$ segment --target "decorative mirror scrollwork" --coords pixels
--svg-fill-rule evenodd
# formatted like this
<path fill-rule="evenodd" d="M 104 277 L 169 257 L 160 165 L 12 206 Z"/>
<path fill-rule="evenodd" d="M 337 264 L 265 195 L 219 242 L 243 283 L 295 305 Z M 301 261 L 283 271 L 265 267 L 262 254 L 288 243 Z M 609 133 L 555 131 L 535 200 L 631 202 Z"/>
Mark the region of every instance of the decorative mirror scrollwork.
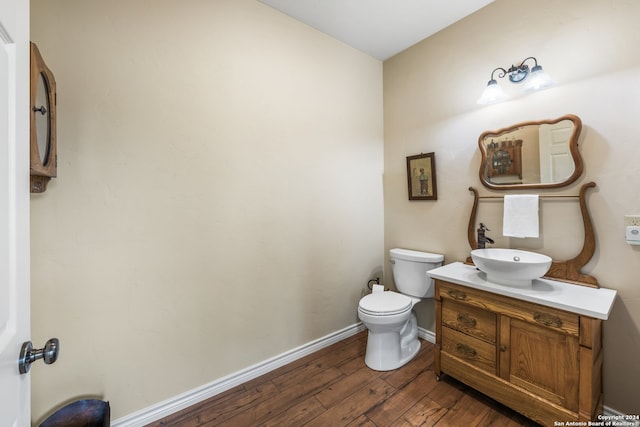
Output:
<path fill-rule="evenodd" d="M 585 286 L 598 288 L 599 287 L 596 277 L 581 272 L 582 268 L 589 262 L 595 253 L 596 245 L 595 234 L 587 203 L 586 196 L 588 190 L 597 186 L 594 182 L 589 182 L 582 185 L 578 195 L 540 195 L 542 199 L 566 198 L 571 199 L 578 199 L 583 224 L 584 234 L 584 239 L 582 248 L 576 256 L 570 259 L 563 261 L 553 260 L 550 269 L 544 277 Z M 469 187 L 469 191 L 473 193 L 474 201 L 470 215 L 467 232 L 469 245 L 472 250 L 478 247 L 478 243 L 475 235 L 476 221 L 479 201 L 485 199 L 503 199 L 503 196 L 480 196 L 477 190 L 473 187 Z M 472 263 L 471 257 L 467 257 L 467 262 Z"/>
<path fill-rule="evenodd" d="M 498 190 L 529 188 L 557 188 L 573 183 L 583 172 L 583 162 L 578 150 L 578 140 L 582 126 L 581 121 L 576 115 L 566 115 L 555 119 L 521 123 L 495 131 L 487 131 L 481 134 L 478 142 L 482 157 L 479 173 L 480 180 L 485 187 Z"/>
<path fill-rule="evenodd" d="M 46 65 L 36 45 L 31 42 L 30 67 L 30 103 L 31 107 L 30 130 L 30 159 L 31 193 L 41 193 L 45 191 L 51 178 L 57 175 L 56 111 L 56 83 L 52 72 Z"/>

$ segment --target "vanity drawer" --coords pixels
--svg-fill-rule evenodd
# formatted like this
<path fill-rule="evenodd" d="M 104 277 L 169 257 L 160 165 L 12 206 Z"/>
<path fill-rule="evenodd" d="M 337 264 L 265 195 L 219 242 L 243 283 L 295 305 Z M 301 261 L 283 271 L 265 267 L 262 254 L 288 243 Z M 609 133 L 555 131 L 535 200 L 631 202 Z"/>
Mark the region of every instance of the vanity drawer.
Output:
<path fill-rule="evenodd" d="M 467 304 L 457 302 L 446 298 L 442 303 L 442 324 L 445 326 L 492 344 L 496 343 L 496 314 Z"/>
<path fill-rule="evenodd" d="M 437 281 L 438 296 L 444 303 L 451 300 L 460 302 L 465 304 L 505 315 L 535 324 L 540 325 L 575 336 L 579 336 L 579 315 L 529 302 L 450 283 L 441 281 Z"/>
<path fill-rule="evenodd" d="M 485 371 L 496 374 L 496 350 L 495 346 L 447 327 L 442 327 L 442 351 L 467 362 Z"/>

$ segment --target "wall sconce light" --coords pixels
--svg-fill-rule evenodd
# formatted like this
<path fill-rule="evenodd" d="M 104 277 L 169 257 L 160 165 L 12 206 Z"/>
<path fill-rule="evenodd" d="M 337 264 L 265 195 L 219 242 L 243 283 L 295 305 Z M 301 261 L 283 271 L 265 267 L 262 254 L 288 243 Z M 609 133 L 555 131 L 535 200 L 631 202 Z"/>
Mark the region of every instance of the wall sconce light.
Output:
<path fill-rule="evenodd" d="M 494 74 L 499 71 L 498 77 L 501 78 L 508 76 L 509 81 L 513 83 L 521 83 L 526 81 L 522 89 L 524 93 L 545 89 L 556 83 L 551 78 L 542 68 L 537 62 L 536 57 L 527 57 L 517 66 L 513 65 L 507 70 L 501 67 L 494 69 L 491 74 L 491 78 L 488 83 L 477 103 L 483 105 L 495 103 L 505 100 L 508 96 L 494 78 Z M 531 69 L 525 62 L 529 60 L 534 60 L 534 65 Z"/>

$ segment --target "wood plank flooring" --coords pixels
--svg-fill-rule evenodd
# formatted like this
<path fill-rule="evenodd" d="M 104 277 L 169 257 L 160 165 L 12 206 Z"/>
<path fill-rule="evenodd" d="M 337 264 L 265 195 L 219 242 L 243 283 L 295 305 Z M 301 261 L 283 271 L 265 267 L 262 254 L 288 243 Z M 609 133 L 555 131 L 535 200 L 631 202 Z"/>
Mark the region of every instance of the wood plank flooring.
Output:
<path fill-rule="evenodd" d="M 459 427 L 476 426 L 533 427 L 539 425 L 447 376 L 437 382 L 432 368 L 434 345 L 423 340 L 419 356 L 398 370 L 386 372 L 373 371 L 363 363 L 366 344 L 366 330 L 353 336 L 257 378 L 149 425 L 153 427 L 167 426 L 196 427 L 200 426 L 249 427 L 257 426 L 354 427 L 449 426 Z"/>

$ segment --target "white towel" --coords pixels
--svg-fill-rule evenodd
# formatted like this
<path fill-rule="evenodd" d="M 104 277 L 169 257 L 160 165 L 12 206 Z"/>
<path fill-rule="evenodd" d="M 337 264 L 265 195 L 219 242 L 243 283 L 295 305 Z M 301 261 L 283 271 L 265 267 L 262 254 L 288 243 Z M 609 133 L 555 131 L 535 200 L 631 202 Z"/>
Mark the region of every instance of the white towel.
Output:
<path fill-rule="evenodd" d="M 539 195 L 504 195 L 503 236 L 522 238 L 527 237 L 539 237 Z"/>

